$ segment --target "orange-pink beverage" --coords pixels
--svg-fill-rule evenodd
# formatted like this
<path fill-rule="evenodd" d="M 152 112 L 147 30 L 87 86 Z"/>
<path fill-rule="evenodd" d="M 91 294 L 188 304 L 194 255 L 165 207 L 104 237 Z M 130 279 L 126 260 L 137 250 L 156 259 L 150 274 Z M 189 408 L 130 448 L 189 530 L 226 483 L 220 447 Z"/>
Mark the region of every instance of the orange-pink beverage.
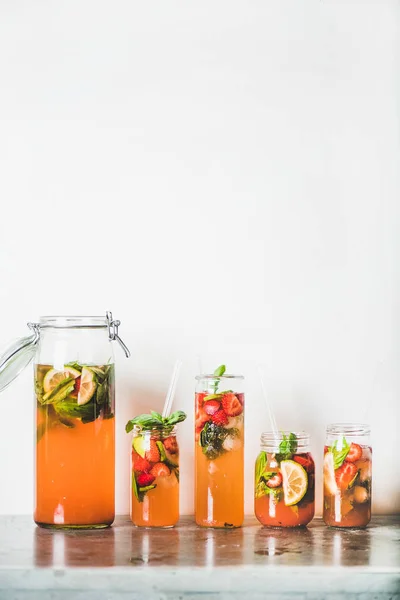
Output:
<path fill-rule="evenodd" d="M 115 460 L 114 379 L 114 365 L 85 365 L 74 363 L 57 370 L 50 365 L 35 365 L 35 385 L 37 401 L 36 416 L 37 433 L 36 454 L 36 501 L 34 517 L 37 524 L 50 527 L 96 528 L 109 526 L 114 521 L 114 492 Z"/>
<path fill-rule="evenodd" d="M 309 451 L 309 436 L 305 433 L 281 432 L 277 435 L 271 432 L 264 432 L 261 437 L 261 451 L 257 458 L 255 470 L 255 493 L 254 508 L 256 517 L 263 525 L 273 527 L 297 527 L 306 525 L 313 519 L 315 506 L 314 496 L 315 492 L 315 467 L 313 459 Z"/>
<path fill-rule="evenodd" d="M 372 450 L 369 442 L 370 426 L 358 424 L 334 424 L 327 427 L 327 443 L 324 449 L 324 485 L 323 518 L 327 526 L 345 528 L 363 528 L 369 523 L 371 516 L 372 466 Z"/>
<path fill-rule="evenodd" d="M 226 528 L 241 527 L 244 517 L 244 394 L 241 390 L 243 377 L 226 375 L 218 377 L 205 375 L 197 377 L 198 384 L 195 399 L 196 420 L 195 427 L 195 513 L 196 523 L 201 526 Z"/>
<path fill-rule="evenodd" d="M 131 473 L 132 492 L 131 497 L 131 520 L 136 526 L 149 527 L 172 527 L 179 521 L 179 449 L 176 437 L 176 429 L 161 430 L 153 429 L 148 431 L 135 427 L 133 434 Z"/>

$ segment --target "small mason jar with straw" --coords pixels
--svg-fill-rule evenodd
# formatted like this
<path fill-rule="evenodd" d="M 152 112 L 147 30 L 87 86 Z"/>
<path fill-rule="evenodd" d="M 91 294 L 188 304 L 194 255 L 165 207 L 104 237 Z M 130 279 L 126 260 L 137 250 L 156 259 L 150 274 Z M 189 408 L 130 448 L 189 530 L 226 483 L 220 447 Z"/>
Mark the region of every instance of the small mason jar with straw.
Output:
<path fill-rule="evenodd" d="M 176 425 L 186 419 L 186 414 L 182 411 L 170 412 L 174 396 L 179 373 L 181 366 L 181 361 L 176 361 L 162 414 L 152 411 L 148 414 L 142 414 L 129 421 L 126 426 L 127 433 L 133 431 L 131 457 L 131 519 L 135 526 L 150 527 L 173 527 L 179 521 L 179 448 L 176 436 Z"/>

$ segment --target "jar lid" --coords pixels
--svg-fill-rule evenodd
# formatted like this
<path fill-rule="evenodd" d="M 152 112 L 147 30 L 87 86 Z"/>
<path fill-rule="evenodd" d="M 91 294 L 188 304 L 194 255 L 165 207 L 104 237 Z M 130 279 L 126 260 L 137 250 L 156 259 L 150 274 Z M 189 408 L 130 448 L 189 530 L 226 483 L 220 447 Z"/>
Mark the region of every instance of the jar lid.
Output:
<path fill-rule="evenodd" d="M 128 359 L 130 352 L 118 334 L 119 320 L 114 320 L 111 312 L 108 311 L 105 317 L 42 317 L 39 323 L 28 323 L 28 327 L 33 331 L 32 335 L 18 339 L 9 346 L 0 358 L 0 392 L 6 388 L 30 364 L 34 357 L 36 352 L 36 347 L 40 337 L 40 329 L 47 327 L 64 327 L 69 328 L 92 327 L 108 327 L 109 341 L 118 341 Z M 87 322 L 88 318 L 92 321 L 88 324 Z"/>
<path fill-rule="evenodd" d="M 36 346 L 39 339 L 39 329 L 37 325 L 29 322 L 28 325 L 33 331 L 32 335 L 18 339 L 12 343 L 0 357 L 0 392 L 3 390 L 30 364 L 34 357 L 36 350 Z"/>

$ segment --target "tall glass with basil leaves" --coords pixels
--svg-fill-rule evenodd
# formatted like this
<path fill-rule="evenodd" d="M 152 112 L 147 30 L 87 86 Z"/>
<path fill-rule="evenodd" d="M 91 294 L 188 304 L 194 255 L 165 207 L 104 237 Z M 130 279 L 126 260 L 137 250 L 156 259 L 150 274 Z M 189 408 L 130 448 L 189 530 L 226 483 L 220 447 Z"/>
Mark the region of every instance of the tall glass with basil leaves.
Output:
<path fill-rule="evenodd" d="M 38 525 L 54 528 L 100 528 L 109 526 L 114 520 L 115 439 L 115 372 L 112 340 L 118 340 L 129 357 L 129 352 L 118 335 L 119 321 L 114 321 L 110 312 L 104 317 L 41 317 L 39 323 L 29 324 L 33 332 L 32 337 L 19 340 L 0 360 L 0 390 L 7 386 L 32 359 L 34 364 L 35 422 L 36 441 L 35 450 L 36 481 L 34 519 Z"/>
<path fill-rule="evenodd" d="M 241 527 L 244 516 L 244 415 L 245 401 L 243 389 L 243 376 L 227 374 L 225 365 L 221 365 L 212 373 L 196 376 L 197 383 L 195 397 L 195 518 L 198 525 L 206 527 L 226 528 Z"/>

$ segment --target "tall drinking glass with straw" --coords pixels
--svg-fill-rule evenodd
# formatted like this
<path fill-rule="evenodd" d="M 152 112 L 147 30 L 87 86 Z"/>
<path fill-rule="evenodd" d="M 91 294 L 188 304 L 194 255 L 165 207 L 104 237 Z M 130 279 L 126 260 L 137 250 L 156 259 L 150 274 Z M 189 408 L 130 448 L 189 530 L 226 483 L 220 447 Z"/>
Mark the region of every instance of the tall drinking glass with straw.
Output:
<path fill-rule="evenodd" d="M 241 527 L 244 516 L 244 409 L 243 376 L 226 374 L 225 365 L 221 365 L 211 374 L 203 374 L 196 377 L 197 382 L 195 398 L 196 424 L 195 424 L 195 516 L 197 524 L 204 527 L 229 528 Z"/>
<path fill-rule="evenodd" d="M 131 520 L 136 526 L 153 527 L 173 527 L 179 519 L 179 448 L 176 436 L 176 425 L 186 419 L 186 414 L 182 411 L 176 411 L 171 414 L 171 410 L 182 362 L 177 360 L 174 367 L 163 409 L 162 414 L 154 411 L 136 416 L 126 424 L 126 433 L 133 432 L 131 458 L 131 482 L 132 486 L 131 501 Z"/>
<path fill-rule="evenodd" d="M 255 492 L 254 507 L 256 517 L 263 525 L 273 527 L 295 527 L 304 526 L 312 520 L 314 512 L 315 465 L 309 449 L 310 442 L 308 432 L 279 431 L 276 422 L 272 408 L 271 401 L 266 389 L 261 367 L 258 366 L 261 387 L 271 426 L 271 431 L 264 431 L 261 436 L 261 448 L 255 464 Z"/>

